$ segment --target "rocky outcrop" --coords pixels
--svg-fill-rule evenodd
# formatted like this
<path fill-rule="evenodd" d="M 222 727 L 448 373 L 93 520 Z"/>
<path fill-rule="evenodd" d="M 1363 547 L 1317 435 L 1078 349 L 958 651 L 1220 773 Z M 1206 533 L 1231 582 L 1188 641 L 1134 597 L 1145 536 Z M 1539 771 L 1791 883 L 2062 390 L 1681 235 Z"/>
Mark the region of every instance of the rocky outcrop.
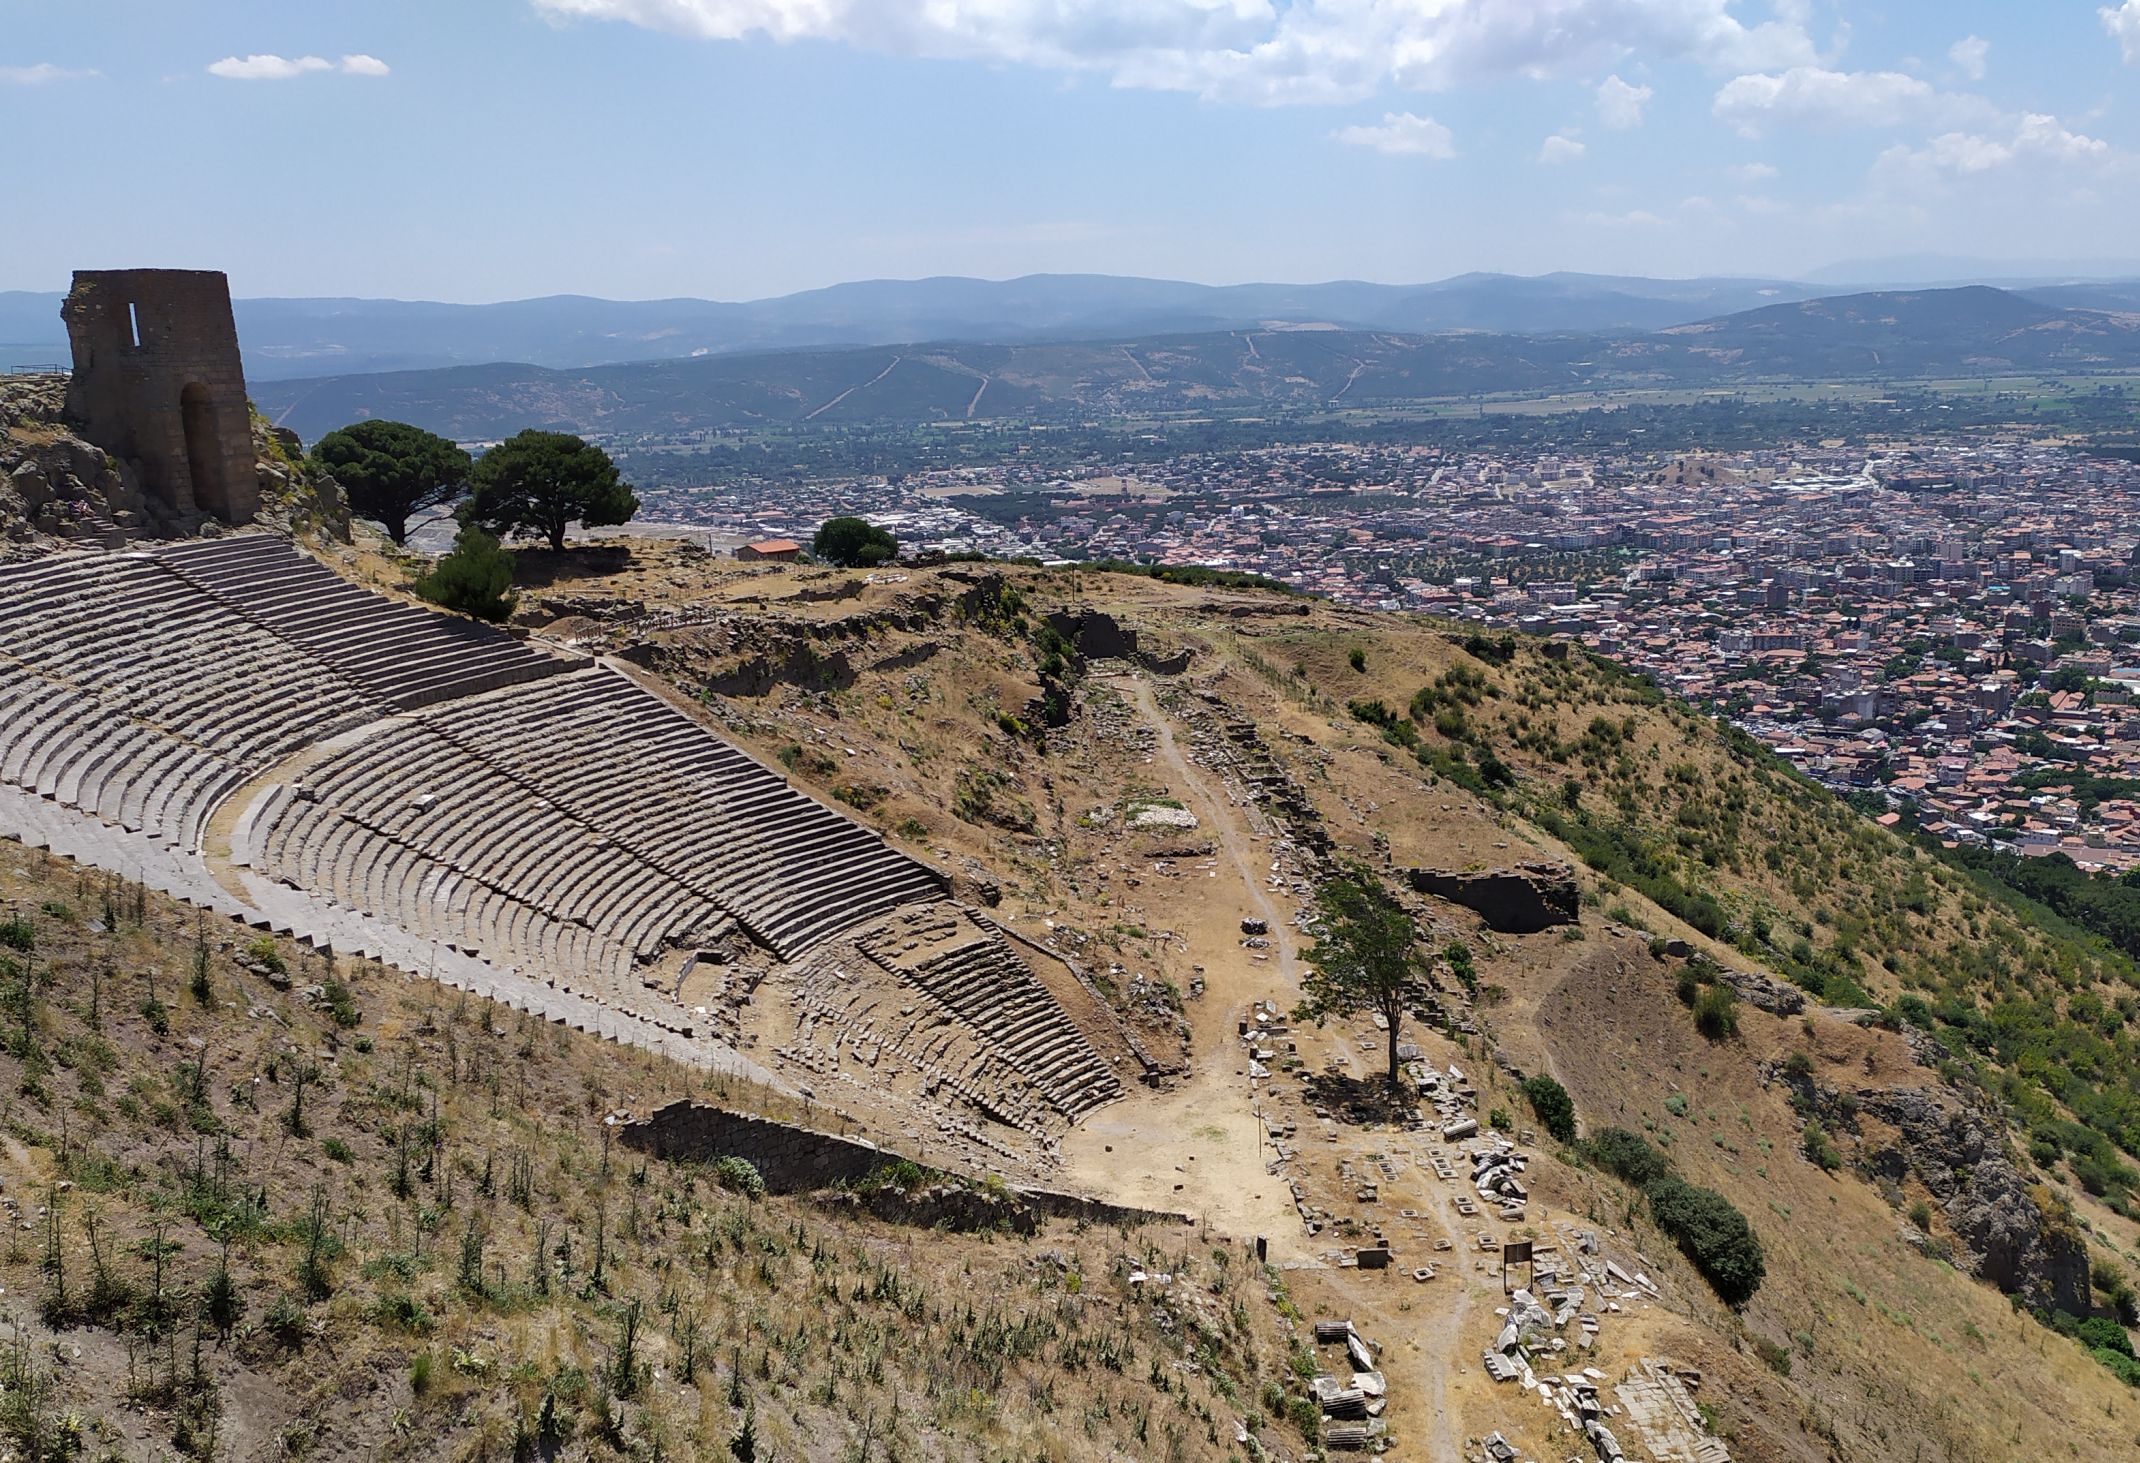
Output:
<path fill-rule="evenodd" d="M 1503 933 L 1531 933 L 1576 922 L 1581 895 L 1573 872 L 1566 864 L 1536 860 L 1505 869 L 1465 872 L 1417 868 L 1403 872 L 1413 890 L 1451 901 L 1475 912 L 1495 931 Z"/>
<path fill-rule="evenodd" d="M 0 377 L 0 540 L 41 546 L 53 542 L 95 543 L 114 547 L 129 536 L 152 532 L 161 526 L 132 472 L 124 463 L 73 435 L 60 424 L 66 378 L 55 376 Z"/>
<path fill-rule="evenodd" d="M 1734 988 L 1749 1005 L 1770 1014 L 1780 1016 L 1794 1016 L 1802 1013 L 1806 1005 L 1805 994 L 1797 988 L 1781 982 L 1761 973 L 1724 968 L 1719 970 L 1718 979 Z"/>
<path fill-rule="evenodd" d="M 219 531 L 220 525 L 200 513 L 176 516 L 143 489 L 133 466 L 80 438 L 62 417 L 67 378 L 63 376 L 0 377 L 0 547 L 12 543 L 35 551 L 63 544 L 92 544 L 115 548 L 140 539 L 183 537 Z M 293 435 L 255 421 L 254 442 L 260 504 L 256 521 L 295 535 L 349 540 L 349 514 L 338 487 L 308 469 Z"/>
<path fill-rule="evenodd" d="M 1967 1256 L 1974 1273 L 2031 1306 L 2085 1315 L 2089 1305 L 2089 1263 L 2085 1242 L 2074 1219 L 2055 1195 L 2025 1174 L 2010 1156 L 1999 1125 L 1935 1089 L 1864 1090 L 1857 1092 L 1857 1112 L 1897 1130 L 1893 1144 L 1868 1142 L 1861 1156 L 1871 1171 L 1896 1183 L 1913 1176 L 1933 1195 Z"/>

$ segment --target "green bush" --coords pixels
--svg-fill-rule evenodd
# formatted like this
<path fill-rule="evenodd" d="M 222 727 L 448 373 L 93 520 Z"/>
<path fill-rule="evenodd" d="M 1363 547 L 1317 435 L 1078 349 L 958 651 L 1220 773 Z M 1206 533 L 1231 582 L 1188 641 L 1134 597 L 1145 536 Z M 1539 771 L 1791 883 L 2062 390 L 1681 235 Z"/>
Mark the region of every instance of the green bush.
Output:
<path fill-rule="evenodd" d="M 276 974 L 286 974 L 286 964 L 272 935 L 263 934 L 249 941 L 245 948 L 246 956 L 266 970 Z"/>
<path fill-rule="evenodd" d="M 1540 1074 L 1526 1079 L 1522 1085 L 1525 1094 L 1544 1129 L 1560 1143 L 1573 1143 L 1577 1136 L 1577 1127 L 1572 1100 L 1564 1086 L 1550 1075 Z"/>
<path fill-rule="evenodd" d="M 2091 1348 L 2091 1356 L 2129 1386 L 2140 1387 L 2140 1361 L 2128 1354 L 2106 1348 Z"/>
<path fill-rule="evenodd" d="M 1590 1161 L 1638 1188 L 1644 1188 L 1669 1174 L 1670 1166 L 1664 1155 L 1640 1136 L 1627 1130 L 1613 1127 L 1596 1132 L 1583 1148 Z"/>
<path fill-rule="evenodd" d="M 323 984 L 323 995 L 334 1023 L 339 1027 L 350 1028 L 359 1024 L 362 1018 L 350 988 L 338 979 L 330 978 Z"/>
<path fill-rule="evenodd" d="M 732 1155 L 719 1158 L 714 1166 L 714 1176 L 722 1187 L 754 1199 L 762 1197 L 766 1191 L 766 1185 L 757 1167 L 747 1160 Z"/>
<path fill-rule="evenodd" d="M 515 564 L 514 556 L 501 548 L 498 540 L 471 524 L 458 531 L 452 551 L 439 559 L 431 572 L 418 580 L 413 588 L 419 596 L 442 607 L 484 620 L 501 621 L 511 616 L 517 599 L 511 590 Z"/>
<path fill-rule="evenodd" d="M 6 920 L 0 920 L 0 946 L 26 953 L 33 951 L 35 946 L 35 936 L 34 929 L 29 920 L 19 915 L 10 915 Z"/>
<path fill-rule="evenodd" d="M 2076 1331 L 2077 1340 L 2092 1350 L 2106 1349 L 2117 1352 L 2129 1358 L 2134 1356 L 2134 1349 L 2126 1330 L 2111 1317 L 2096 1316 L 2080 1321 Z"/>
<path fill-rule="evenodd" d="M 1744 1216 L 1723 1195 L 1669 1176 L 1652 1183 L 1647 1190 L 1653 1217 L 1725 1302 L 1734 1307 L 1743 1306 L 1757 1292 L 1766 1271 L 1761 1244 Z"/>
<path fill-rule="evenodd" d="M 1703 987 L 1693 1004 L 1696 1025 L 1701 1034 L 1712 1042 L 1726 1040 L 1736 1036 L 1739 1030 L 1738 993 L 1729 985 L 1721 982 Z"/>
<path fill-rule="evenodd" d="M 1621 1128 L 1600 1129 L 1581 1149 L 1592 1162 L 1646 1192 L 1654 1219 L 1728 1305 L 1743 1306 L 1757 1290 L 1766 1271 L 1762 1248 L 1744 1215 L 1716 1191 L 1691 1185 L 1673 1174 L 1668 1158 L 1640 1136 Z"/>

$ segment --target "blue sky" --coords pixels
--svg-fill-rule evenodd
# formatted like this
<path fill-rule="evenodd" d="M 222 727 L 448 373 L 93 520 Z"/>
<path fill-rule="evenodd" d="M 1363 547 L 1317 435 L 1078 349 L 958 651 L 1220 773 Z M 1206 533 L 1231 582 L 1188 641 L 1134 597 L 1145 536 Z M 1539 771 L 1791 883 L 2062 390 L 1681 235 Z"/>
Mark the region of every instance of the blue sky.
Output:
<path fill-rule="evenodd" d="M 1840 259 L 1920 253 L 2022 259 L 2140 257 L 2140 0 L 845 0 L 0 0 L 0 128 L 10 140 L 0 288 L 60 289 L 71 268 L 147 264 L 227 268 L 237 292 L 485 300 L 551 293 L 748 298 L 859 278 L 1093 270 L 1206 280 L 1432 279 L 1467 270 L 1794 274 Z"/>

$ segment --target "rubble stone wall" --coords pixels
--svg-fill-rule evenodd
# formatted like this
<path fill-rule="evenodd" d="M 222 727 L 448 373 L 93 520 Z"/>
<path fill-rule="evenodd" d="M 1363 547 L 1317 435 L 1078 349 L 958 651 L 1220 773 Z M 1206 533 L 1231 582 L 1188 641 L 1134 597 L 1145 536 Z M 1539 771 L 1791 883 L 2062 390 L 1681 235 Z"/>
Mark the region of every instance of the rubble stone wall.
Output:
<path fill-rule="evenodd" d="M 750 1162 L 773 1192 L 794 1193 L 859 1182 L 906 1157 L 859 1138 L 845 1137 L 681 1099 L 621 1129 L 624 1143 L 660 1158 L 708 1161 L 731 1156 Z M 1108 1224 L 1185 1223 L 1189 1216 L 1112 1204 L 1099 1199 L 1045 1189 L 1010 1186 L 1007 1192 L 1022 1205 L 1047 1216 Z M 970 1177 L 917 1163 L 926 1175 L 958 1182 Z"/>
<path fill-rule="evenodd" d="M 1473 910 L 1494 930 L 1504 933 L 1531 933 L 1576 921 L 1579 910 L 1579 891 L 1572 870 L 1558 864 L 1524 864 L 1512 869 L 1460 872 L 1429 869 L 1408 869 L 1404 875 L 1414 890 L 1439 897 Z"/>

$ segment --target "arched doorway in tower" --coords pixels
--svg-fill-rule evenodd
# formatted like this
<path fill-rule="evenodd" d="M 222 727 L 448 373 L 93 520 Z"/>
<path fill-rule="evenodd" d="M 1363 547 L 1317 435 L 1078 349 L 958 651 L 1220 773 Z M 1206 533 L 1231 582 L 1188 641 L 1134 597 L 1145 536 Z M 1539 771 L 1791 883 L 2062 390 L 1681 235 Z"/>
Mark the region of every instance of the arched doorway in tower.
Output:
<path fill-rule="evenodd" d="M 223 480 L 225 461 L 218 436 L 215 411 L 208 388 L 197 382 L 186 386 L 181 393 L 181 415 L 194 508 L 226 519 L 229 515 L 228 486 Z"/>

